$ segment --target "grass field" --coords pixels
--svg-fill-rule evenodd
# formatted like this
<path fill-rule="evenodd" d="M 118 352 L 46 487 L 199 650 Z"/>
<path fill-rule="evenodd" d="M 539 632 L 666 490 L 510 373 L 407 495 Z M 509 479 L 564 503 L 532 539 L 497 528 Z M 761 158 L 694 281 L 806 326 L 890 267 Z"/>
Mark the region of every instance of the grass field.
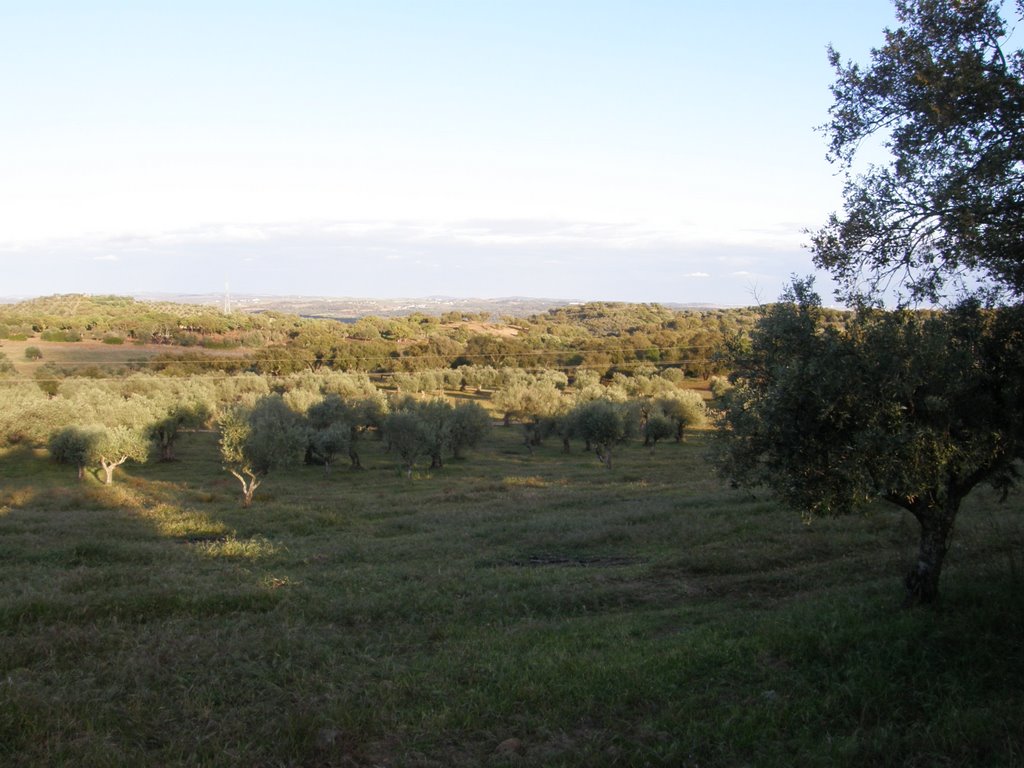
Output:
<path fill-rule="evenodd" d="M 186 434 L 176 462 L 128 467 L 110 488 L 49 463 L 42 452 L 13 449 L 0 461 L 0 766 L 831 766 L 1007 766 L 1024 764 L 1024 526 L 1019 495 L 1002 504 L 982 492 L 968 500 L 944 576 L 942 602 L 936 610 L 901 611 L 901 576 L 916 551 L 916 523 L 895 509 L 880 507 L 861 517 L 803 523 L 797 514 L 719 482 L 705 463 L 707 433 L 696 433 L 683 445 L 620 447 L 611 473 L 582 451 L 564 456 L 555 441 L 528 456 L 515 429 L 496 429 L 486 444 L 463 461 L 405 480 L 377 443 L 366 446 L 363 472 L 306 467 L 269 477 L 249 510 L 240 508 L 238 483 L 219 467 L 214 434 Z"/>

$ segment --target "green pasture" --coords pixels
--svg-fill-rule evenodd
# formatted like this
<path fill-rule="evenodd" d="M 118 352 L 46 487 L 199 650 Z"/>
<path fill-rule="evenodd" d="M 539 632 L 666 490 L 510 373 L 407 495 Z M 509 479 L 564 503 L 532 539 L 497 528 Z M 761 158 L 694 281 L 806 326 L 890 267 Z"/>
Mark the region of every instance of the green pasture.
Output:
<path fill-rule="evenodd" d="M 934 610 L 901 611 L 901 577 L 916 551 L 916 522 L 894 508 L 879 507 L 858 518 L 816 520 L 811 526 L 759 494 L 729 488 L 715 477 L 704 458 L 710 433 L 694 433 L 684 445 L 620 446 L 610 473 L 578 446 L 567 456 L 555 440 L 528 454 L 517 428 L 496 428 L 483 447 L 442 470 L 405 479 L 378 442 L 363 446 L 364 471 L 303 467 L 268 477 L 248 511 L 240 508 L 238 482 L 220 469 L 214 433 L 185 434 L 175 463 L 123 467 L 111 488 L 48 461 L 45 452 L 12 448 L 0 459 L 0 766 L 1008 766 L 1024 764 L 1024 535 L 1020 495 L 1003 502 L 982 492 L 968 500 L 944 575 L 942 603 Z"/>

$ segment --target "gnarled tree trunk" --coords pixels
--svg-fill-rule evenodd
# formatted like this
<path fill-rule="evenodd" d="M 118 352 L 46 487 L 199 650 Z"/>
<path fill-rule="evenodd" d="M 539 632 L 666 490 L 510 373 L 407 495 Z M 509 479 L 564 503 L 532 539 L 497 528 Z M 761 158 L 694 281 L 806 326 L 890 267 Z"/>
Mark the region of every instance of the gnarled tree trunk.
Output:
<path fill-rule="evenodd" d="M 898 499 L 889 498 L 912 513 L 920 525 L 920 536 L 917 561 L 904 580 L 907 592 L 904 602 L 905 607 L 932 604 L 937 600 L 939 591 L 939 580 L 962 496 L 956 495 L 941 499 L 930 492 L 924 496 Z"/>
<path fill-rule="evenodd" d="M 247 470 L 236 471 L 234 468 L 227 470 L 239 481 L 242 487 L 243 496 L 242 505 L 245 509 L 251 507 L 253 497 L 256 489 L 260 486 L 261 480 L 257 475 Z"/>
<path fill-rule="evenodd" d="M 114 470 L 128 459 L 128 456 L 123 456 L 119 459 L 114 461 L 101 457 L 100 461 L 105 474 L 105 484 L 109 485 L 112 484 Z"/>

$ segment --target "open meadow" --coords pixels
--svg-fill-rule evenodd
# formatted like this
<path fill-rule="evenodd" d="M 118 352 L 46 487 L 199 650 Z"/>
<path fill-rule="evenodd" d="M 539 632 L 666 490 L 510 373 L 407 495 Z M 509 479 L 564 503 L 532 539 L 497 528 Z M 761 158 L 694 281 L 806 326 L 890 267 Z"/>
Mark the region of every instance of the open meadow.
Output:
<path fill-rule="evenodd" d="M 797 513 L 720 482 L 705 459 L 711 432 L 694 432 L 681 444 L 619 446 L 611 472 L 577 446 L 567 456 L 553 440 L 529 453 L 516 427 L 496 429 L 464 459 L 406 479 L 379 442 L 365 446 L 362 471 L 306 466 L 270 474 L 250 509 L 240 507 L 238 482 L 222 471 L 213 432 L 186 433 L 174 462 L 125 466 L 111 487 L 48 461 L 45 451 L 11 447 L 0 456 L 0 762 L 10 766 L 454 766 L 1019 765 L 1024 763 L 1024 531 L 1019 494 L 1004 503 L 982 491 L 967 500 L 944 577 L 942 602 L 936 609 L 901 611 L 901 577 L 916 552 L 916 522 L 894 507 L 879 506 L 863 516 L 803 523 Z"/>

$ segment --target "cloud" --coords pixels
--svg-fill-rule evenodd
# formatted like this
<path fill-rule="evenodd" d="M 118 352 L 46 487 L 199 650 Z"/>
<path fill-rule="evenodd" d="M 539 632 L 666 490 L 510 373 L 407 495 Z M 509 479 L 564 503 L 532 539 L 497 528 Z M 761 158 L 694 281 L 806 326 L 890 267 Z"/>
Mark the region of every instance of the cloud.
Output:
<path fill-rule="evenodd" d="M 470 296 L 514 295 L 590 299 L 737 304 L 749 303 L 751 290 L 744 285 L 757 280 L 764 295 L 778 295 L 789 275 L 809 272 L 810 260 L 805 250 L 780 251 L 772 246 L 730 244 L 691 239 L 685 231 L 644 226 L 630 221 L 618 223 L 535 219 L 490 220 L 476 219 L 459 221 L 380 220 L 376 221 L 318 220 L 252 224 L 226 222 L 155 233 L 135 233 L 49 241 L 15 249 L 0 244 L 0 258 L 12 271 L 4 276 L 13 293 L 161 291 L 191 293 L 219 290 L 228 274 L 235 293 L 385 297 L 439 295 Z M 120 262 L 116 270 L 86 268 L 101 261 Z"/>

